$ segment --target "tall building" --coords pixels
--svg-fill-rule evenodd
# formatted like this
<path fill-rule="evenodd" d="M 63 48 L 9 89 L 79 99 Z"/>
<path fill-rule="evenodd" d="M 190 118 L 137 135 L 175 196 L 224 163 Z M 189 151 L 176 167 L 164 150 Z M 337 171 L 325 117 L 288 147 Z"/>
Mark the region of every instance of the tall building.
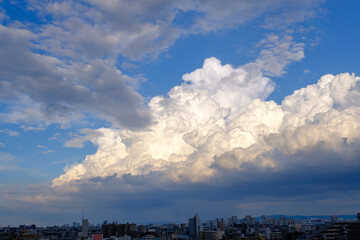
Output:
<path fill-rule="evenodd" d="M 261 215 L 260 223 L 263 224 L 267 224 L 267 218 L 264 214 L 262 217 Z"/>
<path fill-rule="evenodd" d="M 331 221 L 333 222 L 337 221 L 338 217 L 334 214 L 332 215 L 331 216 Z"/>
<path fill-rule="evenodd" d="M 286 224 L 286 220 L 285 216 L 280 216 L 279 220 L 279 224 L 280 226 L 284 226 Z"/>
<path fill-rule="evenodd" d="M 238 221 L 237 216 L 232 216 L 232 217 L 228 219 L 228 225 L 233 225 L 238 223 Z"/>
<path fill-rule="evenodd" d="M 200 238 L 200 231 L 202 230 L 201 228 L 200 219 L 197 213 L 196 213 L 194 217 L 189 219 L 189 235 L 192 239 L 196 240 Z"/>
<path fill-rule="evenodd" d="M 81 238 L 88 238 L 88 232 L 89 224 L 88 219 L 84 219 L 83 217 L 82 221 L 82 225 Z"/>
<path fill-rule="evenodd" d="M 220 230 L 224 230 L 224 219 L 222 218 L 217 218 L 216 220 L 217 224 L 217 228 Z"/>
<path fill-rule="evenodd" d="M 254 224 L 253 217 L 250 215 L 246 215 L 245 218 L 245 223 L 249 225 L 252 224 Z"/>

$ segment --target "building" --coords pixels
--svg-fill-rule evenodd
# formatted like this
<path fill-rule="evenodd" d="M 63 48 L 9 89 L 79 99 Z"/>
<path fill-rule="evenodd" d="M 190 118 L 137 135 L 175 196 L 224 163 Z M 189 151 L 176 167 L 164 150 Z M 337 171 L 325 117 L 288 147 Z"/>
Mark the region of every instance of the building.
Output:
<path fill-rule="evenodd" d="M 284 226 L 286 224 L 286 220 L 285 216 L 280 216 L 279 220 L 279 224 L 280 226 Z"/>
<path fill-rule="evenodd" d="M 88 219 L 84 219 L 83 217 L 82 222 L 82 227 L 81 236 L 82 240 L 84 238 L 88 238 L 88 232 L 89 224 Z"/>
<path fill-rule="evenodd" d="M 228 218 L 228 225 L 234 226 L 233 225 L 238 223 L 238 221 L 237 216 L 233 216 L 230 218 Z"/>
<path fill-rule="evenodd" d="M 200 237 L 200 231 L 202 230 L 201 228 L 200 219 L 197 213 L 196 213 L 194 217 L 189 219 L 189 236 L 193 239 L 198 240 Z"/>
<path fill-rule="evenodd" d="M 91 240 L 102 240 L 103 236 L 102 233 L 93 233 L 91 236 Z"/>
<path fill-rule="evenodd" d="M 225 224 L 224 223 L 224 219 L 222 218 L 218 218 L 216 219 L 217 225 L 217 229 L 222 230 L 220 231 L 224 230 Z"/>
<path fill-rule="evenodd" d="M 251 216 L 252 215 L 246 215 L 244 219 L 245 223 L 249 225 L 252 225 L 256 223 L 256 218 Z"/>
<path fill-rule="evenodd" d="M 344 237 L 346 233 L 346 227 L 347 223 L 345 222 L 335 222 L 325 228 L 327 229 L 321 232 L 322 236 L 323 239 L 328 240 L 344 239 Z"/>
<path fill-rule="evenodd" d="M 222 231 L 218 231 L 208 230 L 206 231 L 202 231 L 200 235 L 201 235 L 200 239 L 203 240 L 219 240 L 223 239 L 224 232 Z"/>
<path fill-rule="evenodd" d="M 115 237 L 121 237 L 127 235 L 133 237 L 135 234 L 137 229 L 136 228 L 136 224 L 132 223 L 120 224 L 116 224 L 114 221 L 113 223 L 105 225 L 102 225 L 102 230 L 103 236 L 104 238 Z M 145 232 L 145 228 L 143 226 L 140 232 Z"/>

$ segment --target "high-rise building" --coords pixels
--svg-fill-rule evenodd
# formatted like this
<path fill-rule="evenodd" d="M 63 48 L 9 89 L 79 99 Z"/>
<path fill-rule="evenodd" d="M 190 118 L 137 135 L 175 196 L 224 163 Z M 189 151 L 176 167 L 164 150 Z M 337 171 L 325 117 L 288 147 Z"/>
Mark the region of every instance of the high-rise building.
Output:
<path fill-rule="evenodd" d="M 217 229 L 222 230 L 224 230 L 224 219 L 222 218 L 218 218 L 216 219 L 217 225 Z"/>
<path fill-rule="evenodd" d="M 228 225 L 233 225 L 238 223 L 238 221 L 237 216 L 233 216 L 230 218 L 228 218 Z"/>
<path fill-rule="evenodd" d="M 274 217 L 267 217 L 266 220 L 266 224 L 271 225 L 275 225 L 275 222 Z"/>
<path fill-rule="evenodd" d="M 181 234 L 186 234 L 186 223 L 182 223 L 180 224 Z"/>
<path fill-rule="evenodd" d="M 286 220 L 285 216 L 280 216 L 279 221 L 279 225 L 281 226 L 286 225 Z"/>
<path fill-rule="evenodd" d="M 253 219 L 251 215 L 246 215 L 245 218 L 245 223 L 249 225 L 251 224 L 255 224 L 253 222 Z"/>
<path fill-rule="evenodd" d="M 218 227 L 217 226 L 217 221 L 215 220 L 208 220 L 206 223 L 207 227 L 214 228 Z"/>
<path fill-rule="evenodd" d="M 189 235 L 192 239 L 196 240 L 199 239 L 200 235 L 201 228 L 200 219 L 197 213 L 196 213 L 194 217 L 189 219 Z"/>
<path fill-rule="evenodd" d="M 84 219 L 83 217 L 82 221 L 82 225 L 81 238 L 88 238 L 88 232 L 89 224 L 88 219 Z"/>
<path fill-rule="evenodd" d="M 331 221 L 333 222 L 337 221 L 338 217 L 334 214 L 332 215 L 331 216 Z"/>
<path fill-rule="evenodd" d="M 267 218 L 264 214 L 262 217 L 261 215 L 260 224 L 267 224 Z"/>

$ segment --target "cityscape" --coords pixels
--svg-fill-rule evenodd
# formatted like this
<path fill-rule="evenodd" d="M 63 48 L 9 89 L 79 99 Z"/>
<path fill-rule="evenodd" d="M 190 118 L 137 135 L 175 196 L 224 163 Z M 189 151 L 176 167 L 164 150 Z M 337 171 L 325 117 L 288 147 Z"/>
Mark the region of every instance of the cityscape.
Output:
<path fill-rule="evenodd" d="M 8 0 L 0 0 L 0 240 L 239 240 L 243 239 L 320 240 L 360 240 L 360 0 Z"/>
<path fill-rule="evenodd" d="M 0 240 L 5 240 L 16 239 L 23 240 L 27 239 L 46 240 L 100 240 L 104 239 L 113 240 L 216 240 L 231 240 L 250 239 L 269 240 L 273 239 L 286 240 L 303 240 L 307 239 L 330 240 L 355 240 L 360 239 L 360 212 L 355 215 L 349 215 L 344 219 L 332 214 L 329 218 L 309 217 L 304 217 L 300 220 L 299 217 L 277 216 L 268 216 L 254 217 L 248 214 L 243 218 L 238 218 L 236 215 L 226 219 L 222 218 L 216 218 L 215 220 L 201 221 L 200 217 L 197 213 L 187 221 L 182 223 L 150 224 L 145 225 L 133 223 L 127 223 L 109 222 L 104 220 L 102 224 L 91 224 L 88 219 L 83 218 L 81 223 L 77 222 L 60 226 L 51 226 L 21 225 L 14 227 L 9 226 L 0 228 Z"/>

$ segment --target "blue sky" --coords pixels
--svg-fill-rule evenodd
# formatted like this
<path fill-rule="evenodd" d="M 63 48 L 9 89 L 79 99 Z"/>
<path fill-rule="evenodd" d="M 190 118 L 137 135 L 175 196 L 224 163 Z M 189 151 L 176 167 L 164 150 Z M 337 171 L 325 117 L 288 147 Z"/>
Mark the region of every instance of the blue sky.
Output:
<path fill-rule="evenodd" d="M 105 220 L 145 222 L 158 221 L 184 221 L 198 211 L 203 219 L 250 214 L 353 214 L 358 211 L 360 200 L 359 183 L 360 103 L 359 54 L 360 17 L 357 13 L 360 5 L 357 1 L 289 1 L 281 0 L 261 1 L 226 1 L 221 4 L 216 1 L 124 1 L 118 0 L 4 1 L 0 2 L 0 153 L 0 225 L 29 223 L 46 224 L 69 223 L 80 219 L 82 206 L 86 208 L 90 223 Z"/>

